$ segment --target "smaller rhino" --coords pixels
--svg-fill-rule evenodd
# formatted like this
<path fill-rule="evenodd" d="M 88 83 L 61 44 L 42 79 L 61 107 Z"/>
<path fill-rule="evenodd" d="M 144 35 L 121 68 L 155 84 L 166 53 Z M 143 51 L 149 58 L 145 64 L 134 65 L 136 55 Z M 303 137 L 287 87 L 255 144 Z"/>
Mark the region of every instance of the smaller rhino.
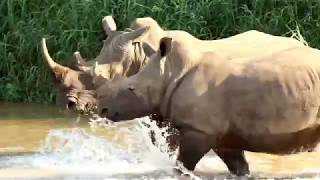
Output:
<path fill-rule="evenodd" d="M 252 58 L 247 61 L 237 63 L 229 60 L 217 52 L 206 52 L 198 51 L 192 46 L 165 36 L 160 42 L 159 49 L 155 50 L 150 45 L 145 47 L 145 53 L 152 55 L 145 68 L 135 75 L 125 79 L 106 84 L 97 90 L 99 115 L 117 122 L 128 120 L 148 115 L 152 113 L 158 113 L 167 118 L 180 133 L 179 144 L 179 154 L 178 158 L 188 170 L 193 170 L 198 162 L 210 149 L 214 150 L 227 166 L 231 173 L 241 176 L 249 173 L 249 167 L 244 155 L 244 151 L 260 152 L 278 154 L 285 154 L 314 148 L 320 140 L 320 121 L 319 117 L 320 99 L 320 50 L 303 46 L 290 48 L 268 55 Z"/>
<path fill-rule="evenodd" d="M 72 66 L 71 68 L 63 66 L 55 62 L 50 56 L 47 48 L 45 39 L 43 37 L 41 44 L 44 57 L 54 75 L 54 83 L 57 88 L 56 104 L 64 109 L 72 110 L 78 112 L 87 114 L 96 110 L 96 94 L 95 89 L 107 80 L 112 80 L 122 76 L 129 76 L 138 72 L 146 62 L 146 57 L 141 49 L 142 45 L 136 45 L 140 42 L 139 38 L 143 38 L 149 31 L 149 26 L 139 28 L 135 30 L 129 30 L 131 32 L 117 31 L 112 17 L 108 16 L 101 20 L 105 30 L 108 35 L 100 54 L 93 60 L 86 62 L 79 52 L 75 52 L 72 58 Z M 93 74 L 91 71 L 94 63 L 99 63 Z M 132 58 L 127 58 L 127 56 L 134 57 Z"/>
<path fill-rule="evenodd" d="M 53 74 L 54 79 L 54 83 L 58 89 L 58 93 L 56 99 L 56 104 L 61 107 L 71 110 L 75 110 L 79 112 L 85 112 L 87 113 L 96 109 L 96 96 L 95 87 L 93 83 L 93 80 L 91 75 L 85 72 L 72 69 L 59 64 L 54 61 L 49 54 L 46 44 L 46 40 L 43 38 L 41 42 L 42 50 L 43 55 L 50 69 Z"/>

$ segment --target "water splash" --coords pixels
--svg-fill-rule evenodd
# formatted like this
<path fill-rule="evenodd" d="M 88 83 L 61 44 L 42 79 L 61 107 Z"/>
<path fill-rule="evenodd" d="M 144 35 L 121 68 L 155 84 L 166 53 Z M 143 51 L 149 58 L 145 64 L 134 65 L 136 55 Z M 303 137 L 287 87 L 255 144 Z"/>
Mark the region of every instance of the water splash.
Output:
<path fill-rule="evenodd" d="M 130 150 L 130 155 L 143 155 L 143 162 L 150 165 L 155 164 L 159 165 L 158 168 L 168 167 L 171 169 L 178 169 L 182 174 L 187 175 L 190 179 L 194 179 L 196 180 L 201 179 L 190 171 L 185 168 L 181 163 L 177 163 L 176 161 L 178 150 L 172 151 L 167 141 L 167 137 L 169 136 L 169 127 L 159 128 L 155 121 L 151 121 L 149 117 L 145 117 L 141 118 L 137 118 L 135 125 L 126 132 L 128 135 L 129 139 L 133 141 L 127 143 L 131 145 L 128 149 Z M 115 123 L 105 118 L 101 118 L 93 116 L 90 123 L 91 127 L 116 127 L 117 129 L 121 129 L 122 123 Z M 151 131 L 153 133 L 154 139 L 152 142 L 151 135 Z M 141 159 L 140 158 L 136 156 L 137 159 Z"/>
<path fill-rule="evenodd" d="M 166 140 L 168 133 L 167 128 L 158 128 L 157 124 L 148 118 L 143 118 L 125 122 L 115 123 L 95 117 L 90 121 L 90 127 L 76 128 L 54 129 L 50 131 L 45 139 L 44 139 L 39 153 L 31 154 L 0 156 L 0 171 L 5 172 L 7 169 L 15 171 L 13 178 L 16 175 L 24 176 L 20 171 L 24 169 L 40 172 L 53 171 L 54 175 L 58 174 L 55 179 L 163 179 L 180 179 L 180 175 L 175 174 L 173 169 L 178 169 L 184 173 L 189 175 L 189 179 L 200 179 L 191 172 L 187 170 L 180 164 L 176 168 L 176 152 L 171 152 Z M 285 177 L 319 177 L 319 171 L 312 164 L 319 156 L 316 154 L 306 156 L 302 155 L 292 156 L 293 161 L 290 156 L 283 158 L 271 156 L 256 157 L 249 153 L 249 159 L 252 170 L 253 177 L 268 177 L 266 176 Z M 204 174 L 195 173 L 202 178 L 213 179 L 213 178 L 224 179 L 230 175 L 219 158 L 213 155 L 210 155 L 198 164 L 200 169 Z M 309 166 L 304 169 L 293 166 L 299 164 L 310 159 Z M 152 129 L 154 133 L 155 141 L 153 145 L 150 135 Z M 274 168 L 283 171 L 277 174 L 271 172 Z M 288 165 L 282 166 L 283 163 L 288 163 Z M 45 174 L 38 177 L 47 177 Z M 290 164 L 294 165 L 290 168 Z M 212 178 L 208 178 L 213 174 Z M 212 174 L 205 174 L 209 172 Z"/>
<path fill-rule="evenodd" d="M 3 168 L 24 168 L 52 170 L 69 174 L 101 174 L 111 176 L 126 174 L 125 177 L 129 174 L 146 174 L 161 171 L 161 174 L 169 175 L 171 177 L 175 175 L 173 168 L 177 166 L 175 161 L 176 157 L 175 152 L 169 151 L 169 147 L 166 141 L 167 129 L 163 128 L 159 129 L 156 125 L 156 123 L 147 118 L 137 119 L 133 121 L 121 123 L 112 123 L 108 122 L 104 119 L 96 118 L 91 119 L 90 123 L 91 129 L 87 130 L 80 128 L 76 128 L 56 129 L 50 130 L 40 149 L 36 154 L 2 158 L 0 160 Z M 107 132 L 115 132 L 107 137 L 101 135 L 101 126 Z M 154 135 L 156 140 L 153 145 L 150 135 L 150 130 L 154 130 Z M 100 134 L 94 133 L 100 129 Z M 158 175 L 152 174 L 152 177 Z"/>
<path fill-rule="evenodd" d="M 155 122 L 151 122 L 149 118 L 143 118 L 135 120 L 136 122 L 130 124 L 126 123 L 112 123 L 108 122 L 104 119 L 96 118 L 92 118 L 90 124 L 93 131 L 98 127 L 103 127 L 107 130 L 112 128 L 117 130 L 110 139 L 92 134 L 80 128 L 62 129 L 51 130 L 40 149 L 40 153 L 37 158 L 33 158 L 32 165 L 36 167 L 65 170 L 66 169 L 76 171 L 85 169 L 89 172 L 110 173 L 122 173 L 125 167 L 126 173 L 143 171 L 144 172 L 162 169 L 172 169 L 175 165 L 175 152 L 169 152 L 169 148 L 166 142 L 166 128 L 160 129 L 156 126 Z M 154 131 L 156 139 L 155 146 L 152 142 L 149 134 L 151 129 Z M 120 137 L 125 135 L 125 139 Z"/>
<path fill-rule="evenodd" d="M 93 118 L 90 123 L 91 127 L 103 127 L 107 128 L 114 127 L 118 132 L 114 137 L 114 142 L 119 142 L 119 135 L 126 134 L 126 142 L 121 142 L 127 145 L 127 149 L 128 154 L 138 162 L 143 162 L 149 164 L 156 164 L 160 167 L 167 166 L 169 165 L 171 168 L 175 166 L 175 162 L 177 151 L 171 151 L 166 139 L 169 135 L 167 127 L 161 128 L 157 126 L 155 121 L 151 121 L 147 116 L 143 118 L 138 118 L 135 120 L 128 122 L 118 123 L 114 123 L 110 121 L 105 118 Z M 154 141 L 152 141 L 151 136 L 151 131 L 154 137 Z"/>
<path fill-rule="evenodd" d="M 76 171 L 85 169 L 89 172 L 105 172 L 109 170 L 108 166 L 114 167 L 120 165 L 125 167 L 132 163 L 136 163 L 125 150 L 112 143 L 108 141 L 102 137 L 98 137 L 94 135 L 87 133 L 84 129 L 74 128 L 72 129 L 64 129 L 54 130 L 50 131 L 46 140 L 43 146 L 40 150 L 40 158 L 35 158 L 33 162 L 34 166 L 43 168 L 43 167 L 51 169 L 67 169 Z"/>

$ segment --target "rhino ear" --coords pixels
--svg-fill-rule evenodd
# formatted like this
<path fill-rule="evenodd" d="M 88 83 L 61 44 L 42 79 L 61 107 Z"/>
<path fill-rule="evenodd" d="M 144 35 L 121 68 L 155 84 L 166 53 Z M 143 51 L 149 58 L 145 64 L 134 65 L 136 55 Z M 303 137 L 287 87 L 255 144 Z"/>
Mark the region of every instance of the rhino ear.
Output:
<path fill-rule="evenodd" d="M 102 25 L 107 35 L 109 35 L 114 31 L 116 31 L 117 27 L 116 28 L 116 24 L 112 16 L 111 15 L 109 16 L 105 16 L 102 20 Z"/>
<path fill-rule="evenodd" d="M 127 32 L 130 32 L 135 31 L 133 29 L 129 28 L 125 28 L 126 33 Z"/>
<path fill-rule="evenodd" d="M 144 26 L 146 27 L 142 27 L 132 31 L 123 35 L 122 34 L 124 41 L 142 41 L 144 37 L 145 38 L 148 34 L 150 29 L 150 26 Z"/>
<path fill-rule="evenodd" d="M 114 44 L 115 49 L 116 48 L 120 47 L 129 43 L 136 42 L 141 42 L 146 36 L 149 33 L 150 27 L 148 26 L 144 27 L 143 27 L 130 32 L 128 32 L 119 36 L 116 41 L 116 44 Z"/>
<path fill-rule="evenodd" d="M 164 37 L 162 38 L 161 38 L 159 47 L 159 51 L 161 56 L 162 57 L 166 56 L 171 50 L 172 44 L 172 38 L 168 37 Z"/>
<path fill-rule="evenodd" d="M 156 50 L 151 44 L 144 42 L 142 45 L 144 52 L 147 57 L 149 57 L 153 54 L 156 53 Z"/>

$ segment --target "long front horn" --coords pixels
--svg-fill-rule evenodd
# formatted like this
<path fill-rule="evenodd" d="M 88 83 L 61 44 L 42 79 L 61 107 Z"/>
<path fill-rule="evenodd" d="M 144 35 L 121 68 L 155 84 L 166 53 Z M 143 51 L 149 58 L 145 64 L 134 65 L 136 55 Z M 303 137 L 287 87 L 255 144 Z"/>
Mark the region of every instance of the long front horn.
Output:
<path fill-rule="evenodd" d="M 41 43 L 42 49 L 42 53 L 47 62 L 49 66 L 54 72 L 56 76 L 62 75 L 67 69 L 67 68 L 57 63 L 53 60 L 49 54 L 46 44 L 46 39 L 44 38 L 43 37 Z"/>
<path fill-rule="evenodd" d="M 53 69 L 57 66 L 57 62 L 56 64 L 54 61 L 49 54 L 46 44 L 46 39 L 44 38 L 43 37 L 41 42 L 42 48 L 42 53 L 50 68 Z"/>
<path fill-rule="evenodd" d="M 120 39 L 119 37 L 119 42 L 117 43 L 122 44 L 124 44 L 130 41 L 131 40 L 133 40 L 146 35 L 149 31 L 150 30 L 150 26 L 145 26 L 131 32 L 121 35 Z"/>

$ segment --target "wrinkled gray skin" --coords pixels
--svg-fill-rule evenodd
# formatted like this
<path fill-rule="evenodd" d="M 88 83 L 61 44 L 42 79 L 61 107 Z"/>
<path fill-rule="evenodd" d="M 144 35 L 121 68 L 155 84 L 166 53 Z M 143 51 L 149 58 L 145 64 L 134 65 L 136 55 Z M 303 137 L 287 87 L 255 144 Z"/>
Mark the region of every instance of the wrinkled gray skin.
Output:
<path fill-rule="evenodd" d="M 174 126 L 180 130 L 179 151 L 179 159 L 187 169 L 194 170 L 197 163 L 212 147 L 228 167 L 231 172 L 237 175 L 249 174 L 249 168 L 244 156 L 244 150 L 277 154 L 285 154 L 305 150 L 310 150 L 316 146 L 320 140 L 319 110 L 320 104 L 320 66 L 319 62 L 320 51 L 312 48 L 302 46 L 290 48 L 271 54 L 259 57 L 255 57 L 245 63 L 232 63 L 223 56 L 210 52 L 189 51 L 193 46 L 175 41 L 171 45 L 171 38 L 163 38 L 160 42 L 160 48 L 151 57 L 144 69 L 135 75 L 120 81 L 110 83 L 97 91 L 98 97 L 98 111 L 100 116 L 109 118 L 114 121 L 122 121 L 145 116 L 156 111 L 170 119 Z"/>

